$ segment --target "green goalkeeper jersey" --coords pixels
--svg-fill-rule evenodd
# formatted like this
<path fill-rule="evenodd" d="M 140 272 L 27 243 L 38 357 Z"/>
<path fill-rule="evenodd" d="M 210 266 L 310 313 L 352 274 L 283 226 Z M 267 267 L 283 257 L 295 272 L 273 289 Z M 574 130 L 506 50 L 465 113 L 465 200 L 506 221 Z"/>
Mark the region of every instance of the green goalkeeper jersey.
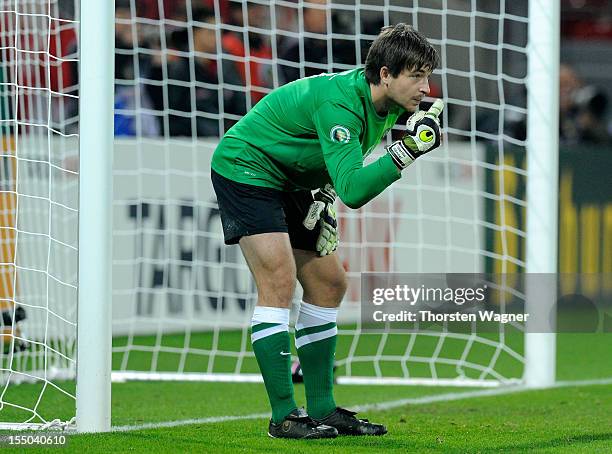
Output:
<path fill-rule="evenodd" d="M 381 139 L 392 127 L 403 110 L 398 106 L 381 117 L 375 110 L 363 69 L 356 69 L 336 74 L 323 74 L 298 80 L 276 89 L 265 97 L 225 134 L 216 149 L 212 159 L 212 168 L 219 174 L 236 182 L 288 191 L 315 189 L 331 183 L 344 203 L 355 208 L 368 202 L 401 176 L 390 156 L 386 154 L 364 167 L 364 158 L 377 146 Z"/>

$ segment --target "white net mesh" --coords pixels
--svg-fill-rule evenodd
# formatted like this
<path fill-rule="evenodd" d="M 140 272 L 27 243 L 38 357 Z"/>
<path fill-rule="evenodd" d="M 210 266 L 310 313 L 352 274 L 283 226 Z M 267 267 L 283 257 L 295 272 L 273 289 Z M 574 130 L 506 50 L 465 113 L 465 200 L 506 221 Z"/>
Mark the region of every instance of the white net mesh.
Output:
<path fill-rule="evenodd" d="M 47 423 L 55 418 L 70 419 L 74 413 L 74 384 L 63 380 L 75 375 L 76 341 L 78 181 L 73 159 L 77 152 L 77 41 L 76 2 L 43 0 L 15 1 L 2 0 L 0 4 L 0 130 L 2 141 L 0 152 L 0 306 L 2 310 L 0 420 L 22 423 L 22 427 Z M 71 413 L 58 414 L 53 407 L 66 400 Z"/>
<path fill-rule="evenodd" d="M 363 64 L 368 47 L 383 25 L 407 22 L 423 32 L 440 51 L 441 66 L 432 77 L 432 97 L 443 97 L 447 105 L 443 120 L 447 140 L 442 148 L 406 171 L 403 179 L 367 206 L 354 212 L 340 205 L 341 259 L 350 276 L 350 287 L 341 310 L 337 359 L 339 376 L 436 383 L 498 383 L 520 377 L 522 366 L 522 332 L 450 334 L 363 333 L 359 321 L 359 281 L 361 272 L 512 272 L 524 269 L 524 145 L 527 20 L 526 2 L 442 1 L 215 1 L 202 10 L 196 2 L 119 2 L 117 9 L 114 300 L 114 333 L 113 366 L 118 375 L 146 378 L 203 379 L 255 379 L 258 370 L 251 350 L 247 326 L 257 294 L 237 246 L 224 247 L 216 204 L 210 181 L 210 159 L 219 136 L 270 89 L 303 76 L 352 68 Z"/>
<path fill-rule="evenodd" d="M 209 13 L 189 2 L 117 1 L 116 53 L 113 308 L 113 367 L 117 378 L 258 380 L 258 370 L 250 345 L 248 325 L 257 293 L 238 248 L 223 246 L 219 215 L 210 181 L 210 158 L 220 135 L 273 88 L 301 76 L 362 66 L 368 46 L 383 25 L 407 21 L 425 34 L 440 51 L 442 64 L 432 77 L 432 97 L 443 97 L 447 105 L 443 120 L 447 140 L 442 148 L 406 171 L 403 179 L 366 207 L 353 212 L 340 205 L 341 259 L 349 274 L 350 286 L 339 316 L 338 380 L 451 384 L 500 384 L 521 376 L 523 339 L 520 327 L 512 332 L 449 334 L 426 332 L 416 334 L 363 332 L 359 318 L 359 284 L 361 272 L 511 272 L 524 270 L 525 163 L 524 146 L 527 15 L 522 2 L 438 1 L 299 2 L 295 1 L 211 1 Z M 39 425 L 57 417 L 68 421 L 74 413 L 58 415 L 51 412 L 57 399 L 74 399 L 74 384 L 57 380 L 74 376 L 77 272 L 77 32 L 78 2 L 70 0 L 0 1 L 0 126 L 2 134 L 0 204 L 2 343 L 0 420 Z"/>

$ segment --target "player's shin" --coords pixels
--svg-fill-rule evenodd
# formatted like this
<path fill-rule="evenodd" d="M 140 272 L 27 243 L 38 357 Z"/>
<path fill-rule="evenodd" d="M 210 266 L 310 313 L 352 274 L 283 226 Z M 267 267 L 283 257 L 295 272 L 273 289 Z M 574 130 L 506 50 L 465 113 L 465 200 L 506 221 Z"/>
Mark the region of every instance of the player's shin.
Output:
<path fill-rule="evenodd" d="M 288 331 L 289 315 L 289 309 L 257 306 L 254 311 L 252 321 L 252 331 L 251 338 L 254 352 L 261 372 L 272 409 L 272 421 L 279 424 L 289 413 L 297 408 L 294 399 L 291 377 L 291 355 L 290 340 Z"/>
<path fill-rule="evenodd" d="M 322 418 L 330 414 L 337 408 L 333 396 L 333 370 L 337 336 L 337 308 L 325 308 L 302 302 L 296 324 L 295 341 L 304 379 L 308 415 L 314 419 Z"/>

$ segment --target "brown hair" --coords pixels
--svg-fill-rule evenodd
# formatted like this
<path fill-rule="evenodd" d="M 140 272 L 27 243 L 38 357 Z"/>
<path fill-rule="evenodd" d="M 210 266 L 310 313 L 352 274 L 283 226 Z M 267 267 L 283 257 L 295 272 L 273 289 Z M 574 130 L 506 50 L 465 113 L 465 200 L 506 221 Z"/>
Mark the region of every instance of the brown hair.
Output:
<path fill-rule="evenodd" d="M 425 37 L 407 24 L 400 23 L 394 26 L 382 27 L 381 32 L 371 45 L 366 58 L 365 69 L 366 80 L 375 85 L 380 84 L 380 68 L 387 66 L 391 75 L 396 78 L 404 69 L 425 70 L 433 71 L 439 65 L 439 58 L 438 53 Z"/>

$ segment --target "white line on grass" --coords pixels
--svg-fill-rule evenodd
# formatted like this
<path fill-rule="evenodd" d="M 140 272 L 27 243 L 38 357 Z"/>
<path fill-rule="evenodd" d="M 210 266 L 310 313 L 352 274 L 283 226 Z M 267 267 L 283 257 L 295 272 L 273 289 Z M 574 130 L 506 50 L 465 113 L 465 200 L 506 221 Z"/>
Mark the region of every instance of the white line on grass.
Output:
<path fill-rule="evenodd" d="M 421 405 L 439 402 L 453 401 L 472 398 L 494 396 L 537 390 L 537 388 L 530 388 L 523 386 L 511 386 L 501 388 L 449 393 L 413 398 L 408 398 L 378 403 L 366 404 L 349 407 L 355 411 L 386 410 L 408 405 Z M 112 431 L 129 431 L 164 428 L 198 424 L 206 424 L 241 420 L 264 419 L 270 417 L 270 413 L 256 413 L 245 415 L 232 415 L 162 422 L 117 426 L 112 427 Z M 602 385 L 612 384 L 612 377 L 603 379 L 568 381 L 559 381 L 552 388 L 579 386 Z"/>
<path fill-rule="evenodd" d="M 459 400 L 471 398 L 484 397 L 510 394 L 521 392 L 538 390 L 538 388 L 531 388 L 520 385 L 500 388 L 460 392 L 455 392 L 436 395 L 426 396 L 418 398 L 409 398 L 379 403 L 367 404 L 354 407 L 354 409 L 359 411 L 392 409 L 406 405 L 420 405 L 433 403 Z M 611 378 L 575 381 L 560 381 L 550 388 L 539 388 L 540 390 L 545 389 L 578 386 L 601 385 L 612 384 L 612 376 Z"/>
<path fill-rule="evenodd" d="M 269 418 L 271 413 L 255 413 L 257 414 L 242 415 L 232 416 L 234 415 L 202 418 L 153 423 L 148 423 L 137 425 L 114 426 L 111 430 L 114 431 L 128 431 L 174 427 L 195 424 L 206 424 L 241 420 L 260 419 Z"/>

